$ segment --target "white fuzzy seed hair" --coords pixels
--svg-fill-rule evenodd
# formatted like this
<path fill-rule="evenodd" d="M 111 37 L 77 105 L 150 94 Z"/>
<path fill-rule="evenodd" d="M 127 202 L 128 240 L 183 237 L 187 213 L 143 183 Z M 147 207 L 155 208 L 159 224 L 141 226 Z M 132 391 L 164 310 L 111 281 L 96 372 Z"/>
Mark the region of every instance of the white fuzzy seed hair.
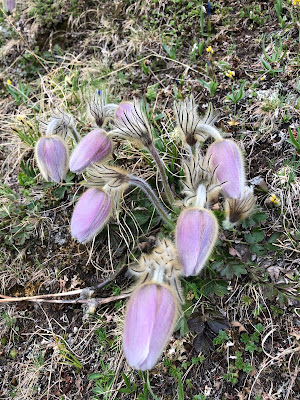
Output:
<path fill-rule="evenodd" d="M 136 283 L 130 290 L 131 291 L 142 284 L 150 282 L 154 282 L 158 284 L 164 284 L 170 286 L 175 292 L 180 302 L 183 302 L 182 292 L 179 277 L 181 274 L 181 268 L 178 261 L 176 248 L 172 242 L 169 239 L 157 240 L 157 246 L 150 255 L 142 255 L 138 262 L 138 264 L 134 267 L 129 268 L 129 271 L 139 279 Z"/>
<path fill-rule="evenodd" d="M 152 136 L 151 127 L 148 116 L 146 112 L 141 101 L 134 100 L 133 104 L 133 110 L 130 112 L 124 112 L 124 116 L 122 120 L 115 118 L 114 121 L 114 126 L 113 130 L 108 133 L 111 135 L 118 136 L 136 143 L 141 144 L 147 148 L 152 144 Z"/>
<path fill-rule="evenodd" d="M 237 225 L 252 214 L 255 208 L 256 198 L 253 193 L 253 188 L 246 186 L 243 195 L 239 198 L 226 199 L 224 204 L 225 216 L 226 217 L 223 223 L 223 227 L 226 229 L 229 229 Z"/>
<path fill-rule="evenodd" d="M 117 167 L 113 167 L 107 164 L 93 163 L 91 167 L 87 168 L 87 186 L 104 186 L 108 187 L 111 191 L 116 190 L 120 190 L 124 191 L 128 187 L 129 183 L 129 173 L 125 170 L 121 168 Z"/>
<path fill-rule="evenodd" d="M 114 113 L 118 106 L 116 104 L 108 103 L 108 98 L 107 94 L 105 90 L 98 90 L 94 95 L 88 105 L 90 114 L 94 118 L 96 123 L 98 127 L 102 127 L 106 125 L 108 121 L 113 119 Z"/>

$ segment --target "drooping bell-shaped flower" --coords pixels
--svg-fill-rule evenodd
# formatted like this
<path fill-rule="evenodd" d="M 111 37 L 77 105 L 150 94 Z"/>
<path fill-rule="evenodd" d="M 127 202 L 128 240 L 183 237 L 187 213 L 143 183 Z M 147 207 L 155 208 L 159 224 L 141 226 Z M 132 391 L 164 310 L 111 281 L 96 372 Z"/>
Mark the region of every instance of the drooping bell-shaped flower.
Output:
<path fill-rule="evenodd" d="M 194 207 L 183 209 L 179 216 L 176 227 L 176 246 L 179 260 L 183 269 L 183 275 L 188 276 L 193 276 L 198 275 L 201 270 L 204 266 L 212 251 L 216 242 L 218 233 L 218 223 L 213 213 L 210 210 Z"/>
<path fill-rule="evenodd" d="M 222 191 L 226 198 L 238 198 L 243 194 L 245 183 L 245 177 L 244 162 L 242 154 L 236 143 L 229 139 L 222 140 L 218 140 L 212 143 L 209 147 L 206 154 L 206 160 L 218 183 L 222 185 Z"/>
<path fill-rule="evenodd" d="M 38 140 L 35 147 L 35 154 L 38 166 L 42 175 L 46 181 L 53 181 L 59 183 L 65 178 L 67 170 L 68 162 L 68 152 L 66 144 L 63 139 L 58 136 L 54 135 L 47 137 L 43 137 Z"/>
<path fill-rule="evenodd" d="M 129 365 L 138 370 L 149 370 L 153 368 L 161 355 L 172 333 L 177 317 L 177 299 L 171 288 L 166 285 L 154 283 L 146 283 L 136 289 L 133 293 L 128 304 L 125 320 L 123 346 L 125 355 Z"/>
<path fill-rule="evenodd" d="M 71 231 L 72 237 L 82 243 L 86 243 L 96 236 L 104 227 L 108 221 L 112 211 L 112 201 L 110 196 L 104 191 L 97 188 L 90 188 L 84 193 L 80 197 L 74 209 L 71 221 Z"/>
<path fill-rule="evenodd" d="M 102 129 L 95 129 L 87 134 L 79 143 L 75 148 L 71 155 L 69 165 L 71 171 L 78 174 L 81 173 L 94 162 L 103 162 L 111 154 L 113 147 L 111 139 L 107 136 L 106 132 Z"/>

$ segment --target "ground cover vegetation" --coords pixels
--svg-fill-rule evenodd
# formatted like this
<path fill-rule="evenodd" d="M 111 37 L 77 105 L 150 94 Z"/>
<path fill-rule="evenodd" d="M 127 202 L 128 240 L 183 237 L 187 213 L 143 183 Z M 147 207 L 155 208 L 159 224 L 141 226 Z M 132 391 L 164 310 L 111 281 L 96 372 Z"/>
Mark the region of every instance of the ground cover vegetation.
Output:
<path fill-rule="evenodd" d="M 34 1 L 21 3 L 6 2 L 0 13 L 0 120 L 1 140 L 0 227 L 1 265 L 0 398 L 11 399 L 296 399 L 300 396 L 299 367 L 299 222 L 300 84 L 299 71 L 300 5 L 298 1 L 230 2 L 119 0 L 114 2 Z M 133 312 L 143 301 L 147 306 L 160 296 L 166 315 L 163 323 L 154 322 L 160 336 L 165 334 L 164 343 L 156 345 L 157 354 L 140 364 L 131 348 Z M 231 150 L 235 157 L 235 177 L 252 205 L 240 221 L 230 218 L 231 208 L 238 209 L 226 169 L 218 172 L 218 145 Z M 197 218 L 211 228 L 209 253 L 200 256 L 206 263 L 193 265 L 183 253 L 193 239 L 185 240 L 187 229 Z M 85 193 L 106 206 L 95 218 L 96 227 L 79 225 Z M 173 266 L 172 240 L 176 244 L 184 276 L 167 274 L 161 283 L 161 269 L 155 269 L 150 282 L 145 281 L 154 265 Z M 96 171 L 75 155 L 79 135 L 91 144 L 101 143 L 101 153 L 93 152 L 93 144 L 79 152 L 93 153 Z M 151 130 L 151 138 L 131 137 L 122 124 L 140 120 L 136 115 L 147 117 L 143 127 Z M 54 147 L 62 163 L 49 166 L 47 155 Z M 120 188 L 121 196 L 112 196 L 116 210 L 111 212 L 108 188 Z M 209 196 L 203 200 L 203 190 L 198 191 L 199 174 Z M 105 115 L 106 93 L 113 108 Z M 166 304 L 181 303 L 179 312 Z M 142 285 L 130 292 L 136 281 L 135 274 Z M 211 130 L 221 134 L 221 139 L 211 134 Z M 121 341 L 125 328 L 125 346 Z"/>

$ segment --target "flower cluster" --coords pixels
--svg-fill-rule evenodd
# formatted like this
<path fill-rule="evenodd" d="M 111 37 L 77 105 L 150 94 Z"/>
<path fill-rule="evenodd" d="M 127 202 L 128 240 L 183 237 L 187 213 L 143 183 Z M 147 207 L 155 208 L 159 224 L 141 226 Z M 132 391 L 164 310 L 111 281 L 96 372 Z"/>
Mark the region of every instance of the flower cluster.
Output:
<path fill-rule="evenodd" d="M 223 224 L 224 229 L 232 228 L 252 213 L 255 203 L 255 198 L 252 190 L 246 183 L 243 154 L 237 144 L 231 139 L 227 139 L 215 126 L 217 116 L 210 105 L 204 117 L 200 117 L 196 101 L 192 96 L 174 105 L 176 129 L 182 140 L 182 167 L 184 174 L 181 194 L 174 193 L 169 185 L 163 162 L 154 144 L 150 119 L 145 105 L 142 101 L 124 102 L 118 105 L 108 103 L 106 95 L 99 90 L 90 105 L 91 114 L 98 126 L 81 139 L 77 132 L 71 117 L 63 115 L 52 117 L 46 127 L 46 136 L 41 138 L 36 145 L 36 159 L 43 177 L 48 180 L 59 182 L 64 179 L 67 168 L 77 174 L 83 174 L 84 184 L 88 188 L 80 197 L 74 209 L 71 221 L 71 235 L 82 244 L 92 240 L 104 227 L 112 216 L 117 213 L 120 200 L 125 190 L 131 185 L 139 187 L 147 195 L 162 218 L 171 228 L 169 237 L 158 241 L 157 245 L 151 254 L 142 256 L 135 266 L 130 268 L 131 274 L 137 278 L 137 282 L 130 290 L 131 294 L 125 317 L 123 349 L 130 367 L 145 371 L 154 367 L 171 335 L 180 312 L 180 304 L 184 302 L 180 285 L 180 278 L 198 275 L 205 266 L 215 246 L 218 236 L 219 224 L 211 208 L 222 195 L 225 220 Z M 110 157 L 114 150 L 113 140 L 115 136 L 128 140 L 140 147 L 147 149 L 155 161 L 169 206 L 169 212 L 154 189 L 140 177 L 111 163 Z M 69 159 L 67 136 L 71 136 L 75 145 Z M 206 154 L 201 153 L 209 137 L 211 142 L 207 147 Z M 183 206 L 178 215 L 178 208 L 173 207 L 175 201 Z"/>

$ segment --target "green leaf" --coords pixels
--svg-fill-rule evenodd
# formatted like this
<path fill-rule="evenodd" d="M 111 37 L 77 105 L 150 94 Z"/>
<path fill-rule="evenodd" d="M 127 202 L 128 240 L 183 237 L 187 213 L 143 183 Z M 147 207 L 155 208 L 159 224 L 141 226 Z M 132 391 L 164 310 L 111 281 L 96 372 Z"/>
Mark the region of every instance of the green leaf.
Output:
<path fill-rule="evenodd" d="M 93 373 L 88 376 L 88 380 L 96 380 L 102 377 L 102 374 L 98 373 Z"/>
<path fill-rule="evenodd" d="M 279 232 L 274 232 L 268 240 L 268 243 L 273 243 L 277 241 L 277 240 L 281 235 L 281 233 Z"/>
<path fill-rule="evenodd" d="M 182 383 L 181 378 L 182 377 L 179 377 L 178 382 L 178 400 L 184 400 L 184 392 Z"/>
<path fill-rule="evenodd" d="M 235 276 L 239 277 L 244 274 L 247 274 L 247 271 L 243 263 L 239 263 L 231 262 L 222 267 L 220 266 L 216 268 L 221 274 L 223 276 L 230 280 Z"/>
<path fill-rule="evenodd" d="M 211 295 L 216 295 L 221 297 L 227 294 L 228 294 L 228 288 L 227 290 L 228 285 L 226 281 L 222 280 L 218 279 L 220 280 L 210 280 L 204 281 L 207 283 L 204 283 L 201 289 L 202 289 L 202 293 L 206 296 Z"/>
<path fill-rule="evenodd" d="M 259 256 L 263 256 L 266 252 L 265 247 L 264 247 L 260 245 L 258 245 L 255 243 L 256 244 L 251 244 L 250 247 L 250 252 L 253 254 L 255 254 Z"/>
<path fill-rule="evenodd" d="M 245 240 L 250 244 L 258 243 L 264 240 L 265 236 L 265 234 L 262 230 L 261 228 L 255 228 L 249 233 L 244 234 Z"/>
<path fill-rule="evenodd" d="M 248 362 L 246 362 L 243 367 L 243 371 L 247 373 L 247 374 L 251 374 L 250 373 L 253 369 L 252 365 Z"/>

